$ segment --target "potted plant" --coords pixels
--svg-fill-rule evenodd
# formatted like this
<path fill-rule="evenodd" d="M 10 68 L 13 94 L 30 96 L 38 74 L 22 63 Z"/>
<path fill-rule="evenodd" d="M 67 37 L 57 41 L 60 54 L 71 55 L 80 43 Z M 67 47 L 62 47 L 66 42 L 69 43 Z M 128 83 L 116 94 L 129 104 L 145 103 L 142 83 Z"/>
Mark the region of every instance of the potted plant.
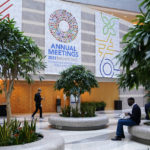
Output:
<path fill-rule="evenodd" d="M 12 120 L 8 123 L 7 121 L 4 121 L 2 125 L 0 125 L 0 150 L 10 150 L 8 149 L 15 150 L 22 150 L 20 149 L 29 150 L 33 149 L 44 150 L 46 149 L 51 150 L 64 150 L 64 142 L 63 138 L 59 136 L 60 135 L 54 133 L 48 134 L 44 131 L 39 129 L 37 134 L 36 127 L 36 120 L 32 120 L 31 123 L 25 120 L 26 121 L 22 122 L 16 120 Z M 49 141 L 48 143 L 46 142 Z"/>
<path fill-rule="evenodd" d="M 24 35 L 23 34 L 15 25 L 15 21 L 13 19 L 12 20 L 6 19 L 0 20 L 0 64 L 1 68 L 0 75 L 0 80 L 2 80 L 3 86 L 2 84 L 2 89 L 5 94 L 6 103 L 7 107 L 7 118 L 8 124 L 11 120 L 11 103 L 10 101 L 14 86 L 15 81 L 19 78 L 23 78 L 23 79 L 27 80 L 28 83 L 31 83 L 32 79 L 32 75 L 35 75 L 39 70 L 43 70 L 45 67 L 43 60 L 44 58 L 41 51 L 32 39 Z"/>
<path fill-rule="evenodd" d="M 73 109 L 70 110 L 73 111 L 69 114 L 76 114 L 78 116 L 80 112 L 78 105 L 79 105 L 79 101 L 80 95 L 85 93 L 86 92 L 91 92 L 91 88 L 93 88 L 98 87 L 98 83 L 95 77 L 91 71 L 87 70 L 86 70 L 84 66 L 80 65 L 76 66 L 74 65 L 69 68 L 65 70 L 60 73 L 60 79 L 57 80 L 54 87 L 56 91 L 57 90 L 62 90 L 63 88 L 63 92 L 65 95 L 70 97 L 72 94 L 75 98 L 76 107 L 75 110 Z"/>
<path fill-rule="evenodd" d="M 16 145 L 28 143 L 36 141 L 42 138 L 42 135 L 37 133 L 36 132 L 36 121 L 31 120 L 31 124 L 30 124 L 25 120 L 23 124 L 19 121 L 15 120 L 11 120 L 11 122 L 9 123 L 4 120 L 4 121 L 3 125 L 0 125 L 0 146 L 3 146 Z"/>

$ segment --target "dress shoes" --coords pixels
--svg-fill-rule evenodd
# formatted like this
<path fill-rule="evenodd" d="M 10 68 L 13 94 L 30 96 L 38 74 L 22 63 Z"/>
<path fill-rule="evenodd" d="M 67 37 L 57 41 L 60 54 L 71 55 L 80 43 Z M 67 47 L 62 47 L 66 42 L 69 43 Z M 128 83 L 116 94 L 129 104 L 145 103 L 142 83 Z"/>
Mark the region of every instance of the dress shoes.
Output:
<path fill-rule="evenodd" d="M 119 137 L 124 138 L 126 137 L 123 135 Z"/>
<path fill-rule="evenodd" d="M 110 140 L 115 141 L 121 141 L 122 139 L 122 137 L 118 136 L 116 136 Z"/>

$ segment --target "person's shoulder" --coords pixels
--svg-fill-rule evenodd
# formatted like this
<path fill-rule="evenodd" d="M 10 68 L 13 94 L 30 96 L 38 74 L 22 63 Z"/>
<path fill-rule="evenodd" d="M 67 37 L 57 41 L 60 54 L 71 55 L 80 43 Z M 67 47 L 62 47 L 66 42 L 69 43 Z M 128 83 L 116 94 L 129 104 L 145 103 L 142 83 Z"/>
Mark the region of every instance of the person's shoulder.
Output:
<path fill-rule="evenodd" d="M 40 94 L 38 93 L 34 94 L 37 96 Z"/>
<path fill-rule="evenodd" d="M 136 103 L 135 108 L 141 112 L 141 109 L 139 105 L 137 104 Z"/>
<path fill-rule="evenodd" d="M 141 107 L 137 104 L 135 104 L 134 106 L 135 108 L 139 108 Z"/>
<path fill-rule="evenodd" d="M 145 107 L 150 107 L 150 102 L 148 103 L 147 104 L 146 102 Z"/>

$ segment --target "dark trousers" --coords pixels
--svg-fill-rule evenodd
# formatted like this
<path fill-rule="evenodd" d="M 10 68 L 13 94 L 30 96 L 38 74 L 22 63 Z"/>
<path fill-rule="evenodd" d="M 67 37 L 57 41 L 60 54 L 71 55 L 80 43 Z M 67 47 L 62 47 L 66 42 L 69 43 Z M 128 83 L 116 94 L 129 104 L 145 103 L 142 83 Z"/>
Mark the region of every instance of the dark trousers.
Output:
<path fill-rule="evenodd" d="M 40 118 L 42 118 L 42 109 L 41 104 L 36 104 L 36 109 L 34 113 L 32 115 L 33 118 L 36 113 L 37 113 L 38 109 L 40 110 Z"/>
<path fill-rule="evenodd" d="M 130 126 L 138 125 L 135 123 L 137 122 L 132 121 L 134 120 L 128 119 L 119 119 L 118 121 L 116 135 L 119 136 L 124 136 L 124 134 L 123 125 Z"/>
<path fill-rule="evenodd" d="M 149 120 L 150 118 L 149 119 L 150 108 L 149 104 L 146 104 L 145 107 L 145 111 L 146 115 L 145 119 Z"/>

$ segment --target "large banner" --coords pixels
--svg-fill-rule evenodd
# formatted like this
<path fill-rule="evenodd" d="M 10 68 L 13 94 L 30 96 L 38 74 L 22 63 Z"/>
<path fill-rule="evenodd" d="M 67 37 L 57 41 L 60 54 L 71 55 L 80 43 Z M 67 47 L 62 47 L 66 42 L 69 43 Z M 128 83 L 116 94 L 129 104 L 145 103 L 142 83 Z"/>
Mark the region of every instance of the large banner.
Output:
<path fill-rule="evenodd" d="M 119 19 L 113 16 L 100 12 L 96 12 L 95 15 L 96 31 L 96 75 L 97 77 L 101 77 L 116 78 L 119 73 L 120 73 L 119 64 L 117 64 L 117 59 L 115 58 L 117 54 L 118 54 L 120 50 L 119 41 Z"/>
<path fill-rule="evenodd" d="M 51 0 L 46 0 L 45 3 L 45 51 L 46 59 L 45 57 L 46 65 L 45 74 L 58 74 L 65 69 L 73 65 L 77 65 L 81 64 L 81 9 L 79 6 L 75 6 L 73 5 Z"/>
<path fill-rule="evenodd" d="M 22 22 L 22 0 L 0 0 L 0 18 L 3 19 L 4 19 L 8 17 L 11 19 L 15 18 L 14 19 L 16 22 L 16 26 L 20 28 L 21 30 Z"/>

